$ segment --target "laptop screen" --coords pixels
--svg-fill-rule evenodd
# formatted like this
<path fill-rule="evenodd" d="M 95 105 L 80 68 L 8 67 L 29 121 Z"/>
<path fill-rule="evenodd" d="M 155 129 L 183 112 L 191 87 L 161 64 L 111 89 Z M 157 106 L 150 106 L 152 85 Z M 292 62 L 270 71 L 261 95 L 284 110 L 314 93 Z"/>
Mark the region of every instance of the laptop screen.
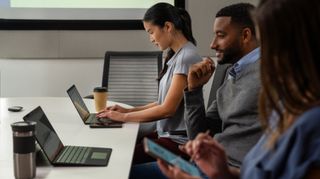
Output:
<path fill-rule="evenodd" d="M 72 85 L 67 91 L 68 94 L 75 107 L 83 120 L 84 122 L 87 119 L 90 114 L 89 111 L 86 106 L 84 102 L 75 85 Z"/>
<path fill-rule="evenodd" d="M 37 123 L 36 126 L 36 131 L 35 136 L 39 144 L 44 151 L 45 155 L 46 154 L 50 161 L 53 161 L 56 156 L 64 146 L 63 145 L 57 134 L 50 123 L 48 119 L 44 113 L 41 107 L 40 106 L 35 109 L 25 116 L 22 118 L 26 121 L 33 121 Z"/>

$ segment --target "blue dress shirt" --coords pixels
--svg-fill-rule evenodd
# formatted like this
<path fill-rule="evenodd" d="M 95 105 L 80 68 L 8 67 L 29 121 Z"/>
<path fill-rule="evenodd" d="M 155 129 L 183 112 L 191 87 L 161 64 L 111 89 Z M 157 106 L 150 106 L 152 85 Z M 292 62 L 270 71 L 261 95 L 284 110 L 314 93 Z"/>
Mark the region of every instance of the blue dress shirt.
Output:
<path fill-rule="evenodd" d="M 259 47 L 255 49 L 251 51 L 251 52 L 244 56 L 236 63 L 230 68 L 229 73 L 228 79 L 233 78 L 237 78 L 237 75 L 241 73 L 242 69 L 243 69 L 249 64 L 253 63 L 259 59 L 260 59 L 260 49 Z"/>
<path fill-rule="evenodd" d="M 241 170 L 241 178 L 260 179 L 297 179 L 304 178 L 308 171 L 313 167 L 319 169 L 320 165 L 320 112 L 320 107 L 315 107 L 307 111 L 297 118 L 292 126 L 279 138 L 274 147 L 274 149 L 267 148 L 266 144 L 268 140 L 268 134 L 264 134 L 256 145 L 250 151 L 245 158 Z M 271 116 L 270 120 L 271 126 L 276 123 L 277 119 L 276 116 Z"/>

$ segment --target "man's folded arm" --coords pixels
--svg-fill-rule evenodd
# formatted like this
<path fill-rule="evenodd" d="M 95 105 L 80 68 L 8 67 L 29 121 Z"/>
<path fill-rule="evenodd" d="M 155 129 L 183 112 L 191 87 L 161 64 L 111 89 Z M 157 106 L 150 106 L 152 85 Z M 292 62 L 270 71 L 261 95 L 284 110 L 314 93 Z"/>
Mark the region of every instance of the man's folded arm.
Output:
<path fill-rule="evenodd" d="M 217 108 L 216 101 L 213 101 L 213 103 L 209 105 L 207 113 L 205 109 L 204 102 L 202 88 L 198 88 L 191 91 L 187 91 L 187 90 L 184 91 L 185 113 L 185 119 L 187 130 L 187 132 L 189 139 L 194 139 L 197 135 L 197 134 L 201 132 L 205 132 L 210 129 L 210 134 L 213 135 L 217 133 L 221 132 L 222 127 L 222 123 L 220 117 L 219 117 Z"/>

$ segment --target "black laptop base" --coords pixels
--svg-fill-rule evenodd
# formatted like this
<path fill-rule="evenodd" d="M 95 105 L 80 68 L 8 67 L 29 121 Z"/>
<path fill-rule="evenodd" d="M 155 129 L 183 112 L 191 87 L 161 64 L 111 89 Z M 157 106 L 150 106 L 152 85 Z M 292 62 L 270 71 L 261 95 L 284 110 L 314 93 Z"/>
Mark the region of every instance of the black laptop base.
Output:
<path fill-rule="evenodd" d="M 112 149 L 110 148 L 104 148 L 90 147 L 86 147 L 91 149 L 91 150 L 88 154 L 88 156 L 84 156 L 84 160 L 85 159 L 82 163 L 81 160 L 78 160 L 76 159 L 80 157 L 68 157 L 67 156 L 68 160 L 63 162 L 59 161 L 60 156 L 57 156 L 55 160 L 52 163 L 52 165 L 59 166 L 107 166 L 112 152 Z M 72 146 L 70 147 L 82 148 L 84 147 L 75 146 Z M 65 148 L 69 147 L 71 146 L 65 146 Z M 62 151 L 60 155 L 63 153 Z"/>

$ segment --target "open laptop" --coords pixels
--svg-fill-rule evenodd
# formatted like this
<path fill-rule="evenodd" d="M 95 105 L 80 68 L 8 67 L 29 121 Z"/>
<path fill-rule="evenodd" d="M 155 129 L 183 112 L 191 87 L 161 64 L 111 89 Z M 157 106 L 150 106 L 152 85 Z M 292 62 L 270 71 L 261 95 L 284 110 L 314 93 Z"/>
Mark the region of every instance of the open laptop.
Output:
<path fill-rule="evenodd" d="M 79 114 L 85 124 L 88 125 L 97 123 L 101 124 L 102 123 L 107 125 L 118 124 L 118 125 L 122 123 L 123 122 L 116 121 L 106 118 L 98 118 L 96 117 L 96 113 L 90 113 L 83 100 L 80 94 L 75 85 L 72 85 L 67 91 L 68 94 L 71 100 Z"/>
<path fill-rule="evenodd" d="M 102 148 L 79 146 L 65 146 L 60 139 L 40 106 L 35 109 L 23 117 L 24 121 L 32 121 L 36 122 L 36 131 L 35 136 L 37 141 L 51 164 L 55 165 L 76 166 L 107 166 L 112 150 L 111 148 Z"/>

